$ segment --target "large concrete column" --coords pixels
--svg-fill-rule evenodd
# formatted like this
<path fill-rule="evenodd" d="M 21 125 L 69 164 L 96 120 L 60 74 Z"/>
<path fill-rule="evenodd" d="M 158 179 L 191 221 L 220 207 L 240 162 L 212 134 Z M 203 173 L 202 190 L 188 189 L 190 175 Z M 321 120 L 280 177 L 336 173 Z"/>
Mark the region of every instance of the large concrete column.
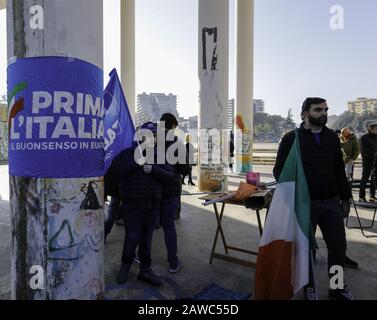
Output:
<path fill-rule="evenodd" d="M 236 58 L 237 74 L 236 81 L 235 120 L 235 164 L 234 168 L 237 173 L 246 173 L 252 170 L 253 156 L 253 53 L 254 31 L 254 0 L 236 0 L 237 24 L 237 29 Z"/>
<path fill-rule="evenodd" d="M 104 221 L 103 206 L 104 202 L 103 187 L 103 178 L 96 176 L 89 178 L 50 179 L 16 176 L 10 176 L 11 240 L 11 282 L 12 298 L 24 300 L 51 299 L 94 299 L 103 297 L 104 288 L 103 233 Z M 7 24 L 8 56 L 10 68 L 17 65 L 17 59 L 51 56 L 67 56 L 67 64 L 79 59 L 91 63 L 98 72 L 101 86 L 103 86 L 103 76 L 100 72 L 103 67 L 103 0 L 7 0 Z M 42 29 L 31 28 L 31 18 L 30 9 L 34 4 L 43 7 L 44 24 Z M 39 70 L 38 75 L 44 75 L 53 81 L 57 75 Z M 87 81 L 87 87 L 93 87 L 94 83 L 84 76 L 79 81 Z M 31 109 L 31 102 L 25 98 L 24 110 Z M 32 280 L 33 275 L 44 276 L 36 282 Z M 50 162 L 58 163 L 63 160 L 51 157 Z M 72 161 L 68 166 L 75 167 L 79 163 Z M 79 80 L 74 77 L 66 83 Z M 26 156 L 23 161 L 29 161 Z M 91 161 L 86 159 L 86 165 Z M 23 78 L 16 81 L 25 81 Z"/>
<path fill-rule="evenodd" d="M 136 111 L 135 110 L 136 106 L 135 77 L 135 0 L 121 0 L 121 80 L 123 89 L 126 97 L 130 112 L 135 124 Z"/>
<path fill-rule="evenodd" d="M 227 189 L 227 182 L 224 172 L 224 165 L 222 157 L 223 129 L 227 128 L 226 117 L 228 101 L 229 78 L 229 0 L 199 0 L 199 68 L 200 90 L 199 136 L 199 189 L 202 191 L 217 191 Z"/>

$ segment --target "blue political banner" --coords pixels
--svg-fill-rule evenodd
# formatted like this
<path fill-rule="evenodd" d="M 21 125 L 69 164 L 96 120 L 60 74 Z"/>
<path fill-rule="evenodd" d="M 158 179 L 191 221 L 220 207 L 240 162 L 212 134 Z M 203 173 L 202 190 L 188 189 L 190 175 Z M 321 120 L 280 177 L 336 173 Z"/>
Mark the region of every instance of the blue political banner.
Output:
<path fill-rule="evenodd" d="M 15 176 L 41 178 L 78 178 L 99 177 L 103 175 L 104 157 L 104 131 L 103 118 L 104 114 L 103 95 L 103 71 L 96 66 L 83 60 L 64 57 L 38 57 L 19 59 L 8 67 L 7 73 L 8 87 L 9 161 L 9 174 Z"/>
<path fill-rule="evenodd" d="M 115 157 L 123 150 L 131 147 L 134 140 L 135 131 L 135 127 L 130 114 L 129 110 L 116 69 L 113 69 L 110 75 L 110 80 L 104 92 L 104 105 L 105 109 L 104 126 L 105 158 L 105 173 L 106 173 Z"/>

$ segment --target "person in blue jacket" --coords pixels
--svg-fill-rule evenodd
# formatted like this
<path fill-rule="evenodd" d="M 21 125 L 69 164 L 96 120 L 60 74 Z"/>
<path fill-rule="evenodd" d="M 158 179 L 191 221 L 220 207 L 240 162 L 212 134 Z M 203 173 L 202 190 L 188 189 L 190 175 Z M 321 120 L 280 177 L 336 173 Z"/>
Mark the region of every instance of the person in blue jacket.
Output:
<path fill-rule="evenodd" d="M 134 143 L 132 147 L 121 152 L 114 165 L 116 173 L 119 177 L 119 191 L 122 204 L 122 211 L 125 223 L 125 237 L 121 262 L 121 267 L 117 276 L 118 283 L 125 283 L 133 262 L 137 245 L 139 247 L 140 271 L 138 275 L 138 279 L 153 285 L 158 286 L 162 283 L 159 277 L 152 271 L 151 247 L 154 230 L 158 222 L 160 205 L 162 192 L 161 181 L 167 181 L 171 175 L 171 167 L 162 165 L 160 167 L 149 160 L 142 151 L 138 143 Z M 155 134 L 157 133 L 157 125 L 149 121 L 140 128 L 150 130 Z M 151 142 L 147 147 L 151 148 L 156 155 L 155 142 Z"/>

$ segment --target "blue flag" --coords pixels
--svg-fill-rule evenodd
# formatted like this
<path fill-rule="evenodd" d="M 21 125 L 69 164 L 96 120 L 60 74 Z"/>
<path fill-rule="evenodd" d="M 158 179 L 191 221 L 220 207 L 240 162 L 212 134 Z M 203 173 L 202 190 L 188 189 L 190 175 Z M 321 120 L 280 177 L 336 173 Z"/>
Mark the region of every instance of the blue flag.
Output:
<path fill-rule="evenodd" d="M 110 167 L 112 162 L 119 154 L 123 150 L 131 147 L 134 140 L 135 129 L 121 85 L 116 69 L 113 69 L 110 74 L 110 80 L 104 92 L 104 105 L 105 109 L 104 126 L 105 157 L 104 168 L 104 173 L 106 173 Z"/>

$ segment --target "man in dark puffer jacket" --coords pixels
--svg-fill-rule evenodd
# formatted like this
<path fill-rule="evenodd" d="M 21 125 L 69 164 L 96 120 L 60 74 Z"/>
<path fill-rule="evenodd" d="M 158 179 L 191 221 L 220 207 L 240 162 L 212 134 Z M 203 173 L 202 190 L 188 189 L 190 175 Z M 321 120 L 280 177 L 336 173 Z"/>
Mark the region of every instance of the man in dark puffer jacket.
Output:
<path fill-rule="evenodd" d="M 136 247 L 139 246 L 140 272 L 137 278 L 157 286 L 161 284 L 161 280 L 154 273 L 151 268 L 151 246 L 153 234 L 159 218 L 159 211 L 162 192 L 160 183 L 171 178 L 171 169 L 166 166 L 159 166 L 148 163 L 141 153 L 139 145 L 135 142 L 132 148 L 124 150 L 119 156 L 114 166 L 116 171 L 120 178 L 119 189 L 120 197 L 122 201 L 122 208 L 125 224 L 125 238 L 122 256 L 122 264 L 117 279 L 119 283 L 123 283 L 127 281 L 128 274 L 134 259 Z M 157 131 L 157 124 L 147 123 L 141 127 L 143 129 L 152 130 L 155 134 Z"/>

